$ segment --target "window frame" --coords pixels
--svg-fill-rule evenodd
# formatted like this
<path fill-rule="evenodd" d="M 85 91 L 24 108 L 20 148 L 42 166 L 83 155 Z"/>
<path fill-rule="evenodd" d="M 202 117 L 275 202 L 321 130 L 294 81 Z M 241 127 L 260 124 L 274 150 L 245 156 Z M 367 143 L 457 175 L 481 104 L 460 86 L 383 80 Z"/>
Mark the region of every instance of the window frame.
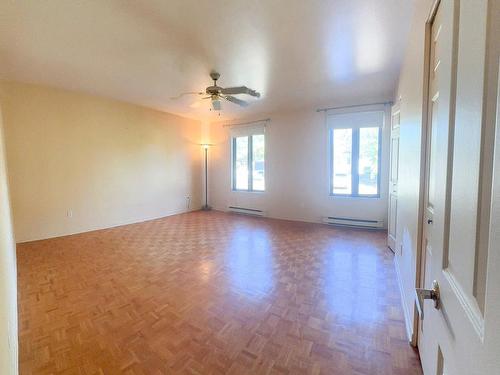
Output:
<path fill-rule="evenodd" d="M 380 190 L 381 186 L 382 139 L 382 126 L 348 126 L 344 127 L 330 127 L 329 130 L 329 178 L 329 183 L 330 187 L 329 192 L 330 196 L 334 197 L 357 198 L 380 198 L 381 194 Z M 377 174 L 377 194 L 359 194 L 359 145 L 360 140 L 359 135 L 361 128 L 378 128 L 378 151 Z M 351 148 L 352 152 L 351 157 L 351 193 L 349 194 L 334 193 L 334 180 L 334 129 L 351 129 L 352 133 Z"/>
<path fill-rule="evenodd" d="M 253 133 L 242 135 L 235 135 L 231 137 L 231 183 L 232 191 L 237 192 L 265 193 L 266 189 L 266 170 L 267 172 L 266 163 L 267 145 L 266 140 L 267 138 L 264 132 L 251 132 Z M 236 189 L 236 139 L 244 137 L 248 138 L 248 189 Z M 253 135 L 264 135 L 264 190 L 255 190 L 253 187 Z"/>

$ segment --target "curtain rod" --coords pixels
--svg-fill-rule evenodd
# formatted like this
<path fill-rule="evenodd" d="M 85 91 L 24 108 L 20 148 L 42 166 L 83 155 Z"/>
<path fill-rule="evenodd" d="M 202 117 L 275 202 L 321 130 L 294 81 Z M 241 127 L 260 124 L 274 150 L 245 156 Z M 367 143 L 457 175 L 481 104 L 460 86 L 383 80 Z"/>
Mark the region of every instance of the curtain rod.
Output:
<path fill-rule="evenodd" d="M 242 123 L 230 124 L 224 124 L 223 127 L 237 126 L 248 125 L 261 122 L 267 122 L 271 120 L 270 118 L 265 118 L 267 119 L 263 119 L 246 122 Z"/>
<path fill-rule="evenodd" d="M 339 109 L 343 109 L 359 107 L 375 105 L 387 105 L 387 104 L 391 105 L 394 103 L 391 101 L 387 101 L 389 102 L 384 102 L 372 103 L 356 105 L 343 106 L 335 107 L 321 108 L 316 110 L 316 112 L 325 112 L 329 110 Z"/>

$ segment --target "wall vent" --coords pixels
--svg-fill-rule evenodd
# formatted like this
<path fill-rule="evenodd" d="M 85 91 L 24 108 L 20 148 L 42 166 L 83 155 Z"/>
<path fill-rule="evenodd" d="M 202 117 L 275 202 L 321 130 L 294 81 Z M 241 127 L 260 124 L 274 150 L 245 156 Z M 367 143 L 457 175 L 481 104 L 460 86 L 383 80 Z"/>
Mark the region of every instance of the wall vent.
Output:
<path fill-rule="evenodd" d="M 257 209 L 240 207 L 234 206 L 229 206 L 228 209 L 228 211 L 237 213 L 255 216 L 265 216 L 265 212 L 261 210 Z"/>
<path fill-rule="evenodd" d="M 352 218 L 330 217 L 324 217 L 323 220 L 324 223 L 334 225 L 352 227 L 358 227 L 378 229 L 382 229 L 385 223 L 381 220 L 376 220 L 356 219 Z"/>

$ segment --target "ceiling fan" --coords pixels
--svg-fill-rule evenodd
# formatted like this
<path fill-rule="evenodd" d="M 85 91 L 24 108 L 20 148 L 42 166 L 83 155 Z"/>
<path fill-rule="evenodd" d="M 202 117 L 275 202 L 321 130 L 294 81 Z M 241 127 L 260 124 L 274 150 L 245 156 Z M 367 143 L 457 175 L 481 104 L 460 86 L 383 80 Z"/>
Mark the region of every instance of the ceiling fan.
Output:
<path fill-rule="evenodd" d="M 245 86 L 231 87 L 227 88 L 223 88 L 217 85 L 217 81 L 220 77 L 219 73 L 215 71 L 210 72 L 210 76 L 213 81 L 213 85 L 206 88 L 205 92 L 191 92 L 183 93 L 176 97 L 170 99 L 177 99 L 185 95 L 193 94 L 200 95 L 209 95 L 202 98 L 203 99 L 211 99 L 212 109 L 216 111 L 221 111 L 221 101 L 226 100 L 242 107 L 246 107 L 250 104 L 248 102 L 235 97 L 232 95 L 244 94 L 252 96 L 258 98 L 260 97 L 260 93 Z"/>

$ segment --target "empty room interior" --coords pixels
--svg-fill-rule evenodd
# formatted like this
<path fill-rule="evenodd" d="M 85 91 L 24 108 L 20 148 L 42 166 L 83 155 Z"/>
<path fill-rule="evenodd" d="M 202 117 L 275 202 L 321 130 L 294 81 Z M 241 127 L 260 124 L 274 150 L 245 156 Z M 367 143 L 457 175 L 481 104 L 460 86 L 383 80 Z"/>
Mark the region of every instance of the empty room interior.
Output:
<path fill-rule="evenodd" d="M 310 374 L 315 375 L 500 375 L 500 0 L 259 0 L 13 1 L 0 2 L 0 375 Z"/>

